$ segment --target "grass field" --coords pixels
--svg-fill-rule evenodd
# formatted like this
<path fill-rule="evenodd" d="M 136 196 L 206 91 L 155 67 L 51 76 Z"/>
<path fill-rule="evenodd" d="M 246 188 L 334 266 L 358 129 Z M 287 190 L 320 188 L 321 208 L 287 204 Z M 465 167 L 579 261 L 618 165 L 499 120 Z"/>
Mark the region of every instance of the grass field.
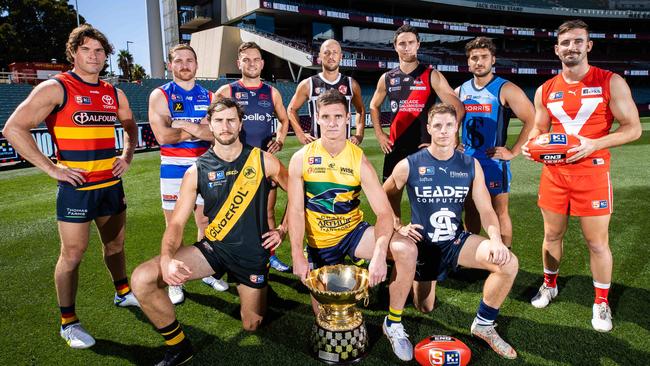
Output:
<path fill-rule="evenodd" d="M 518 351 L 520 357 L 512 362 L 501 359 L 484 344 L 469 336 L 469 328 L 481 296 L 483 272 L 464 270 L 439 285 L 437 307 L 432 314 L 422 315 L 407 304 L 404 320 L 413 344 L 431 334 L 452 335 L 467 343 L 472 351 L 472 365 L 642 365 L 650 361 L 650 261 L 645 227 L 650 221 L 648 145 L 649 136 L 646 131 L 640 142 L 613 150 L 612 178 L 615 190 L 615 209 L 610 228 L 610 243 L 615 261 L 613 284 L 610 296 L 615 328 L 610 334 L 593 332 L 590 323 L 593 294 L 588 254 L 576 220 L 572 220 L 565 241 L 565 255 L 561 270 L 559 298 L 545 310 L 534 309 L 528 302 L 541 282 L 541 262 L 542 218 L 535 203 L 540 166 L 517 157 L 512 165 L 513 181 L 510 206 L 514 229 L 514 251 L 520 258 L 520 271 L 511 294 L 502 307 L 498 330 Z M 59 251 L 55 217 L 56 183 L 34 168 L 0 172 L 0 239 L 0 265 L 2 276 L 0 311 L 3 315 L 0 321 L 4 335 L 0 340 L 0 365 L 107 365 L 152 364 L 163 356 L 162 340 L 139 309 L 121 309 L 112 304 L 114 288 L 102 260 L 99 239 L 94 231 L 80 273 L 77 312 L 83 324 L 97 340 L 97 344 L 89 350 L 71 350 L 58 335 L 59 317 L 53 281 L 53 271 Z M 199 281 L 188 284 L 186 302 L 177 307 L 178 318 L 197 350 L 194 365 L 317 365 L 308 353 L 307 342 L 313 318 L 306 288 L 290 274 L 271 273 L 269 308 L 266 324 L 255 335 L 244 332 L 240 328 L 238 298 L 234 289 L 224 293 L 216 293 Z M 158 152 L 137 154 L 125 179 L 128 210 L 126 251 L 129 274 L 140 263 L 158 254 L 164 223 L 159 201 Z M 395 365 L 399 363 L 381 332 L 381 324 L 387 308 L 387 290 L 383 287 L 372 291 L 371 303 L 364 313 L 371 338 L 371 353 L 360 365 Z M 369 129 L 363 148 L 379 172 L 383 158 Z M 280 158 L 286 164 L 297 146 L 296 138 L 289 138 Z M 279 252 L 281 259 L 290 260 L 289 244 L 285 241 Z M 189 223 L 184 238 L 191 243 L 196 229 Z M 364 199 L 363 206 L 369 221 L 374 222 L 374 217 Z M 279 202 L 283 206 L 287 197 L 281 192 Z M 409 211 L 405 200 L 402 211 Z"/>

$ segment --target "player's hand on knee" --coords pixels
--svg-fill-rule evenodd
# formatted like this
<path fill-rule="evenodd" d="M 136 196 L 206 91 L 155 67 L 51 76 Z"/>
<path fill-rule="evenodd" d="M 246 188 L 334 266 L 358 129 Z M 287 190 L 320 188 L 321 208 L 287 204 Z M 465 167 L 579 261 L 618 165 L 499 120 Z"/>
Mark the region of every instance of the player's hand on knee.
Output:
<path fill-rule="evenodd" d="M 265 249 L 272 250 L 278 247 L 281 243 L 284 237 L 283 230 L 281 227 L 274 229 L 270 230 L 262 235 L 262 241 L 263 239 L 262 245 Z"/>
<path fill-rule="evenodd" d="M 423 225 L 408 223 L 410 224 L 404 225 L 398 229 L 398 233 L 405 237 L 410 238 L 415 244 L 423 240 L 423 237 L 419 230 L 423 230 Z"/>
<path fill-rule="evenodd" d="M 387 272 L 387 265 L 385 260 L 375 260 L 373 257 L 368 268 L 369 272 L 369 284 L 371 288 L 386 280 Z"/>
<path fill-rule="evenodd" d="M 307 261 L 304 257 L 305 256 L 295 256 L 292 258 L 293 266 L 293 273 L 303 282 L 306 280 L 309 273 L 309 265 Z"/>
<path fill-rule="evenodd" d="M 510 261 L 512 255 L 510 251 L 501 241 L 489 240 L 489 253 L 488 260 L 489 262 L 500 266 L 506 264 Z"/>
<path fill-rule="evenodd" d="M 191 272 L 190 268 L 186 266 L 184 262 L 175 259 L 171 259 L 166 265 L 161 265 L 163 281 L 170 285 L 175 286 L 181 285 L 189 279 L 192 272 Z"/>

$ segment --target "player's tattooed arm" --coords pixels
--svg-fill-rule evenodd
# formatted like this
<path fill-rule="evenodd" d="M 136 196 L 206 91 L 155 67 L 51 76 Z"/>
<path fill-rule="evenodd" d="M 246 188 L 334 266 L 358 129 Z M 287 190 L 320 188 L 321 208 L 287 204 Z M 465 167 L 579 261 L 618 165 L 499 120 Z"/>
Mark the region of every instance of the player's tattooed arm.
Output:
<path fill-rule="evenodd" d="M 550 128 L 551 119 L 542 101 L 542 85 L 536 91 L 534 101 L 535 112 L 534 117 L 534 123 L 532 128 L 527 136 L 527 142 L 534 138 L 541 134 L 548 132 Z M 533 160 L 530 155 L 526 142 L 522 145 L 521 150 L 522 154 L 529 160 Z"/>
<path fill-rule="evenodd" d="M 309 98 L 309 79 L 305 79 L 300 82 L 293 97 L 288 105 L 287 110 L 289 121 L 297 137 L 301 144 L 306 144 L 315 140 L 315 138 L 309 134 L 304 132 L 300 124 L 300 120 L 298 112 L 299 110 Z"/>
<path fill-rule="evenodd" d="M 381 107 L 387 95 L 385 81 L 385 72 L 379 79 L 376 89 L 369 106 L 371 119 L 376 137 L 382 151 L 386 154 L 391 153 L 393 145 L 388 135 L 382 130 L 381 121 Z"/>
<path fill-rule="evenodd" d="M 197 193 L 198 174 L 196 165 L 192 165 L 185 173 L 180 187 L 179 196 L 173 212 L 162 238 L 160 256 L 160 263 L 163 280 L 170 285 L 181 285 L 190 277 L 191 271 L 183 262 L 174 258 L 178 249 L 182 244 L 182 238 L 185 225 L 194 209 Z"/>
<path fill-rule="evenodd" d="M 356 145 L 360 145 L 364 137 L 365 121 L 365 105 L 363 104 L 361 88 L 359 84 L 356 80 L 352 79 L 353 96 L 351 101 L 356 111 L 355 120 L 355 134 L 351 137 L 350 141 Z"/>
<path fill-rule="evenodd" d="M 157 141 L 160 145 L 177 143 L 192 138 L 192 135 L 181 129 L 172 127 L 172 122 L 171 115 L 164 92 L 159 89 L 154 89 L 150 96 L 149 103 L 148 116 L 151 128 Z"/>

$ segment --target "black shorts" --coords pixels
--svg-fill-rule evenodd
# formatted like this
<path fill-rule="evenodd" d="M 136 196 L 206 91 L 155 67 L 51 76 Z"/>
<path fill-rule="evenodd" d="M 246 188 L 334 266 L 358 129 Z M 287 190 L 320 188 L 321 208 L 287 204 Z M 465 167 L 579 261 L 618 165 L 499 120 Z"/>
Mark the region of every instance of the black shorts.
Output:
<path fill-rule="evenodd" d="M 447 278 L 448 271 L 457 271 L 459 254 L 467 238 L 472 235 L 470 232 L 460 231 L 453 240 L 435 243 L 425 239 L 417 244 L 418 248 L 418 255 L 414 281 L 441 281 Z"/>
<path fill-rule="evenodd" d="M 67 183 L 63 183 L 59 182 L 58 187 L 56 204 L 57 220 L 65 222 L 80 223 L 91 221 L 98 217 L 116 215 L 122 212 L 126 209 L 126 202 L 122 183 L 120 180 L 118 183 L 107 187 L 90 190 L 79 190 Z"/>
<path fill-rule="evenodd" d="M 226 245 L 218 243 L 212 242 L 204 238 L 194 244 L 201 252 L 215 272 L 216 277 L 221 277 L 227 273 L 230 280 L 247 286 L 253 288 L 260 289 L 267 286 L 269 267 L 268 269 L 269 258 L 268 254 L 261 256 L 255 256 L 250 258 L 233 255 Z"/>
<path fill-rule="evenodd" d="M 416 145 L 415 147 L 408 149 L 394 149 L 389 153 L 385 155 L 382 175 L 383 177 L 383 181 L 386 181 L 393 171 L 395 166 L 402 160 L 408 156 L 418 151 L 419 150 Z"/>

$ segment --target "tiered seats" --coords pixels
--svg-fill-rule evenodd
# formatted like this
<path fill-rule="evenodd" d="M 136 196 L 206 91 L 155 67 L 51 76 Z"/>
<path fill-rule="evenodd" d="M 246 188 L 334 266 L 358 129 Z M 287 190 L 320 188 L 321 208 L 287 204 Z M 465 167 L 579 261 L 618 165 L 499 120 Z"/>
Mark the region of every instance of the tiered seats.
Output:
<path fill-rule="evenodd" d="M 30 84 L 0 84 L 0 128 L 2 128 L 10 116 L 21 102 L 26 98 L 33 88 Z"/>

